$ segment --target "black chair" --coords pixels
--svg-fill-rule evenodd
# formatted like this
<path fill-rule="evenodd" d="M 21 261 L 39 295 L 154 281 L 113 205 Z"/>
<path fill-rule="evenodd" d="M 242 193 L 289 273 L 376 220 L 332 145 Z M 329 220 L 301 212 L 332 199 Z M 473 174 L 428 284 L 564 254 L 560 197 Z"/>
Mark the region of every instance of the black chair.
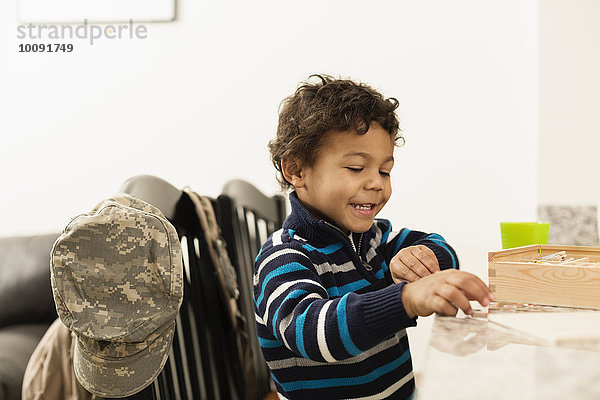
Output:
<path fill-rule="evenodd" d="M 184 298 L 176 323 L 175 335 L 170 355 L 163 370 L 155 381 L 135 399 L 176 400 L 194 399 L 223 400 L 261 400 L 272 390 L 270 376 L 260 350 L 256 329 L 253 303 L 252 284 L 254 260 L 262 244 L 270 234 L 280 228 L 286 215 L 285 199 L 281 196 L 267 197 L 249 183 L 239 180 L 230 181 L 224 186 L 221 196 L 212 201 L 227 249 L 230 258 L 237 272 L 240 292 L 238 303 L 242 322 L 248 336 L 256 378 L 251 382 L 246 382 L 239 365 L 236 361 L 239 349 L 232 329 L 228 328 L 225 318 L 224 304 L 218 293 L 216 278 L 196 210 L 192 201 L 187 193 L 158 178 L 147 176 L 130 178 L 123 186 L 121 190 L 159 207 L 176 228 L 182 243 L 184 270 Z"/>
<path fill-rule="evenodd" d="M 232 180 L 225 184 L 221 195 L 217 198 L 218 208 L 220 212 L 220 224 L 223 236 L 228 246 L 228 252 L 233 263 L 237 269 L 240 291 L 240 309 L 247 322 L 247 329 L 250 341 L 253 347 L 253 355 L 257 379 L 257 394 L 245 398 L 261 399 L 272 390 L 270 376 L 265 362 L 260 351 L 255 321 L 253 294 L 253 281 L 254 261 L 262 245 L 270 235 L 281 227 L 287 214 L 285 199 L 279 195 L 267 197 L 251 184 L 241 180 Z"/>
<path fill-rule="evenodd" d="M 232 400 L 242 399 L 242 385 L 237 378 L 235 361 L 236 344 L 231 332 L 227 328 L 222 300 L 217 290 L 218 286 L 208 249 L 193 203 L 185 192 L 178 202 L 173 221 L 181 239 L 184 262 L 184 299 L 176 323 L 176 334 L 168 361 L 163 371 L 154 384 L 155 399 L 162 400 L 197 399 Z"/>
<path fill-rule="evenodd" d="M 236 348 L 224 320 L 223 302 L 218 293 L 216 278 L 195 206 L 187 193 L 176 188 L 164 180 L 151 176 L 144 175 L 131 178 L 122 185 L 121 191 L 142 199 L 158 207 L 175 227 L 178 233 L 183 251 L 184 279 L 184 298 L 177 318 L 173 344 L 166 365 L 153 384 L 136 396 L 135 400 L 149 399 L 166 400 L 202 399 L 227 400 L 241 400 L 241 383 L 234 381 L 236 377 L 234 359 Z"/>

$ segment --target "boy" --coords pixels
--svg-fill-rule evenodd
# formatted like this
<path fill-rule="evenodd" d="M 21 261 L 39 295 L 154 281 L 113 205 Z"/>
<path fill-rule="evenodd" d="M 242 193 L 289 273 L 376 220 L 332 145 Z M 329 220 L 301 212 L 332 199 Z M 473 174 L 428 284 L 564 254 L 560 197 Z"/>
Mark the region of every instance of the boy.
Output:
<path fill-rule="evenodd" d="M 316 76 L 318 83 L 307 81 L 282 103 L 276 139 L 269 143 L 272 159 L 283 189 L 293 189 L 290 195 L 292 210 L 282 229 L 272 235 L 263 246 L 255 264 L 254 293 L 257 327 L 261 347 L 281 399 L 357 399 L 410 398 L 415 390 L 411 359 L 405 328 L 416 325 L 416 317 L 438 313 L 455 316 L 458 307 L 470 315 L 469 300 L 477 300 L 486 306 L 493 297 L 485 284 L 474 275 L 458 270 L 457 255 L 440 235 L 402 229 L 398 233 L 392 232 L 390 221 L 375 218 L 391 195 L 390 175 L 394 162 L 393 152 L 396 141 L 401 139 L 395 110 L 398 104 L 395 99 L 386 99 L 370 87 L 347 80 L 337 80 L 327 76 Z"/>

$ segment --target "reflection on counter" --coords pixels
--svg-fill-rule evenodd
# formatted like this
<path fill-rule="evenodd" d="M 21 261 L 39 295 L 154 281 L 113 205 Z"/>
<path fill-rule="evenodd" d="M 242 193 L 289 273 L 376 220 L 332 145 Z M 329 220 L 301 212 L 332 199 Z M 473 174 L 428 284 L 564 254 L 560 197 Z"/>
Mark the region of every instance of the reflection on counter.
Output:
<path fill-rule="evenodd" d="M 570 340 L 548 341 L 546 333 L 536 331 L 535 337 L 491 322 L 484 318 L 463 318 L 436 316 L 432 330 L 430 344 L 426 357 L 423 376 L 417 382 L 416 400 L 437 399 L 562 399 L 566 398 L 587 399 L 600 399 L 600 330 L 593 326 L 586 326 L 590 333 L 579 340 L 575 334 Z M 492 315 L 515 315 L 524 316 L 533 309 L 549 317 L 549 313 L 558 313 L 549 318 L 559 318 L 569 313 L 579 313 L 577 319 L 589 313 L 593 317 L 600 316 L 600 311 L 526 305 L 491 303 L 490 308 Z M 540 329 L 551 330 L 547 326 Z"/>

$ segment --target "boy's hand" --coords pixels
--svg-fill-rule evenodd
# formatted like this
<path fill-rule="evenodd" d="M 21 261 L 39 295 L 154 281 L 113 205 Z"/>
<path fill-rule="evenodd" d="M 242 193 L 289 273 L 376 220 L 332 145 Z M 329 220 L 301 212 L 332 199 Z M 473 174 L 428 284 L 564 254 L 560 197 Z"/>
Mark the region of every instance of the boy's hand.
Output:
<path fill-rule="evenodd" d="M 412 282 L 424 277 L 440 271 L 439 263 L 433 251 L 424 245 L 417 245 L 404 248 L 397 253 L 392 259 L 390 263 L 390 270 L 393 281 L 396 283 L 403 281 Z"/>
<path fill-rule="evenodd" d="M 409 317 L 420 316 L 427 316 L 433 313 L 455 316 L 459 307 L 466 315 L 471 315 L 472 311 L 469 300 L 477 300 L 481 305 L 486 306 L 494 299 L 490 290 L 484 282 L 476 276 L 468 272 L 456 270 L 446 270 L 404 285 L 402 292 L 402 300 L 406 311 Z"/>

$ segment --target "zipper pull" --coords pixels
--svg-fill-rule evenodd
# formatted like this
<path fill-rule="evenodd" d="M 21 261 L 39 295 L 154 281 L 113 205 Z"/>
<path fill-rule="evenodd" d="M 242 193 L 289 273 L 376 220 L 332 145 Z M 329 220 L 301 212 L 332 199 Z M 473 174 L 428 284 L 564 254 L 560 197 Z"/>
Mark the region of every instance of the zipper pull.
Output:
<path fill-rule="evenodd" d="M 362 264 L 365 268 L 368 271 L 372 271 L 372 269 L 373 269 L 371 265 L 370 265 L 366 262 L 362 260 L 361 259 Z"/>

